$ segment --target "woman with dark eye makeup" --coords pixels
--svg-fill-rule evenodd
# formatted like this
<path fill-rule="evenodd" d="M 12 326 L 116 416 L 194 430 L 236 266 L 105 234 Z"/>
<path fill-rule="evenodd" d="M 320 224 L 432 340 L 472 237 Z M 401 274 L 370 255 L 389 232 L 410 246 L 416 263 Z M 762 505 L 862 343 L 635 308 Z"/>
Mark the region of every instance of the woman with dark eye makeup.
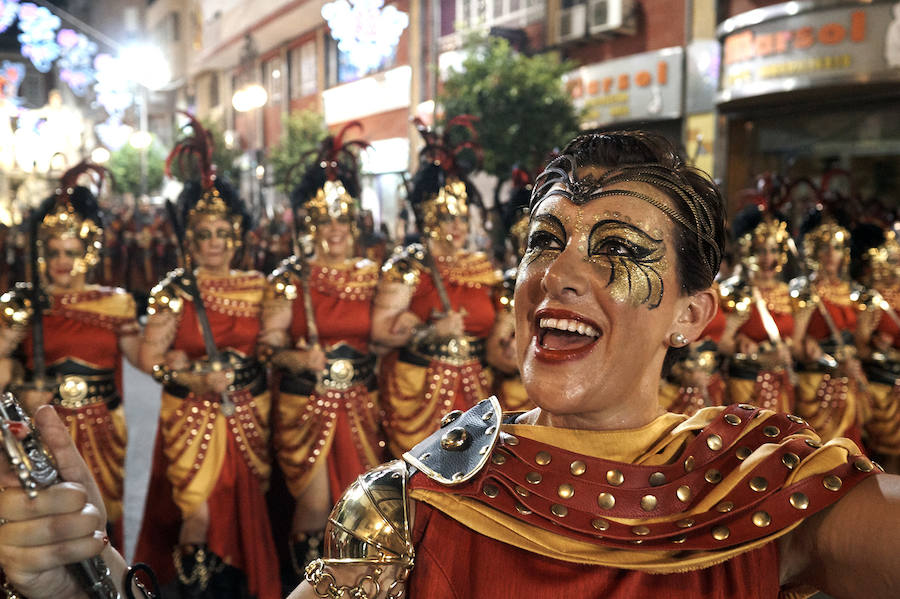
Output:
<path fill-rule="evenodd" d="M 780 277 L 788 258 L 788 224 L 772 212 L 755 204 L 739 212 L 734 221 L 733 230 L 738 243 L 742 267 L 741 274 L 723 281 L 720 290 L 722 309 L 727 315 L 726 326 L 728 331 L 720 345 L 722 352 L 730 356 L 728 384 L 729 403 L 750 403 L 766 409 L 791 413 L 794 407 L 794 373 L 792 349 L 792 336 L 794 327 L 793 304 L 787 282 Z"/>
<path fill-rule="evenodd" d="M 504 416 L 496 399 L 484 399 L 469 411 L 448 413 L 439 430 L 399 459 L 358 478 L 332 512 L 324 559 L 311 563 L 293 599 L 330 596 L 439 598 L 498 597 L 654 597 L 775 598 L 790 587 L 809 583 L 837 597 L 896 597 L 900 586 L 897 558 L 900 535 L 900 479 L 882 473 L 849 441 L 840 438 L 823 445 L 803 420 L 750 406 L 710 407 L 690 417 L 661 411 L 657 395 L 664 359 L 700 336 L 717 309 L 717 296 L 711 287 L 722 254 L 724 221 L 719 189 L 703 174 L 685 165 L 668 141 L 647 132 L 585 134 L 572 141 L 537 180 L 532 197 L 528 248 L 520 268 L 515 294 L 517 352 L 523 382 L 536 408 L 524 414 Z"/>
<path fill-rule="evenodd" d="M 56 193 L 44 201 L 33 216 L 38 282 L 46 303 L 40 316 L 35 316 L 33 283 L 21 283 L 0 297 L 0 358 L 12 357 L 7 375 L 0 374 L 0 389 L 17 388 L 30 413 L 47 402 L 55 406 L 100 486 L 107 515 L 109 536 L 117 547 L 123 547 L 123 515 L 124 475 L 127 432 L 123 402 L 122 370 L 124 358 L 136 364 L 140 333 L 133 297 L 122 289 L 89 284 L 89 277 L 100 260 L 103 243 L 103 216 L 93 192 L 82 184 L 92 175 L 103 181 L 104 168 L 83 162 L 63 175 Z M 36 334 L 35 319 L 41 320 L 41 331 Z"/>
<path fill-rule="evenodd" d="M 420 442 L 440 423 L 442 415 L 454 409 L 467 409 L 489 394 L 491 379 L 487 364 L 486 339 L 490 336 L 496 321 L 492 290 L 501 279 L 484 252 L 468 250 L 468 207 L 478 192 L 466 176 L 471 167 L 463 161 L 464 153 L 474 147 L 472 143 L 452 144 L 448 133 L 455 128 L 473 130 L 465 117 L 450 122 L 441 137 L 419 122 L 419 129 L 427 143 L 420 154 L 420 166 L 412 181 L 409 197 L 423 236 L 423 242 L 398 249 L 384 265 L 373 303 L 372 322 L 372 341 L 394 350 L 383 358 L 380 369 L 379 398 L 384 411 L 384 425 L 388 448 L 394 456 L 399 456 Z"/>
<path fill-rule="evenodd" d="M 186 267 L 174 270 L 151 291 L 147 321 L 139 355 L 141 366 L 163 385 L 159 424 L 144 516 L 135 554 L 138 560 L 151 564 L 164 584 L 174 582 L 183 597 L 244 597 L 249 593 L 261 599 L 279 596 L 278 566 L 264 497 L 271 469 L 269 441 L 270 399 L 266 372 L 257 359 L 257 340 L 260 332 L 265 276 L 258 272 L 231 269 L 250 222 L 245 206 L 227 180 L 215 176 L 210 135 L 191 117 L 190 132 L 172 150 L 168 163 L 197 165 L 178 198 L 177 222 L 183 225 Z"/>

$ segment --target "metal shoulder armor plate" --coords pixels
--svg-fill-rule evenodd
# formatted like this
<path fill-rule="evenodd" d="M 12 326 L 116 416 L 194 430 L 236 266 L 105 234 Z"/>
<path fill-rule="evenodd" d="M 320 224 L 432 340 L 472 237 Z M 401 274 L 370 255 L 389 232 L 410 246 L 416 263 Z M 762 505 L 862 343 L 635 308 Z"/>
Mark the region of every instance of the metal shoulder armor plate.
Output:
<path fill-rule="evenodd" d="M 267 289 L 266 293 L 267 297 L 277 299 L 293 300 L 297 298 L 297 287 L 294 279 L 302 274 L 302 266 L 299 260 L 294 255 L 281 262 L 279 266 L 267 277 Z"/>
<path fill-rule="evenodd" d="M 789 283 L 789 292 L 792 301 L 797 308 L 805 308 L 814 303 L 815 298 L 812 286 L 808 277 L 802 276 L 791 280 Z"/>
<path fill-rule="evenodd" d="M 850 282 L 850 298 L 857 306 L 861 311 L 872 307 L 875 296 L 870 290 L 856 282 Z"/>
<path fill-rule="evenodd" d="M 744 313 L 748 311 L 752 304 L 752 291 L 749 285 L 741 277 L 733 276 L 719 283 L 720 300 L 723 307 L 726 311 L 733 312 Z"/>
<path fill-rule="evenodd" d="M 17 326 L 22 327 L 26 326 L 30 323 L 33 312 L 31 297 L 31 284 L 21 282 L 16 284 L 14 288 L 0 295 L 0 323 L 8 327 Z"/>
<path fill-rule="evenodd" d="M 183 269 L 179 268 L 172 271 L 161 281 L 151 289 L 148 304 L 147 313 L 151 315 L 164 312 L 180 313 L 183 308 L 183 297 L 184 291 L 180 284 L 180 279 L 184 273 Z"/>
<path fill-rule="evenodd" d="M 465 412 L 455 410 L 445 415 L 438 430 L 402 456 L 405 461 L 420 470 L 428 477 L 444 485 L 455 485 L 463 483 L 474 477 L 487 463 L 499 436 L 502 412 L 498 399 L 492 395 Z"/>
<path fill-rule="evenodd" d="M 403 248 L 397 249 L 382 267 L 382 279 L 388 282 L 400 282 L 412 287 L 417 286 L 420 280 L 421 272 L 424 268 L 422 261 L 424 257 L 424 247 L 420 244 L 412 244 Z"/>
<path fill-rule="evenodd" d="M 409 476 L 406 464 L 401 460 L 395 460 L 373 469 L 357 478 L 334 507 L 326 526 L 324 555 L 325 559 L 355 562 L 412 564 L 414 553 L 409 522 L 409 508 L 407 494 L 407 483 Z"/>

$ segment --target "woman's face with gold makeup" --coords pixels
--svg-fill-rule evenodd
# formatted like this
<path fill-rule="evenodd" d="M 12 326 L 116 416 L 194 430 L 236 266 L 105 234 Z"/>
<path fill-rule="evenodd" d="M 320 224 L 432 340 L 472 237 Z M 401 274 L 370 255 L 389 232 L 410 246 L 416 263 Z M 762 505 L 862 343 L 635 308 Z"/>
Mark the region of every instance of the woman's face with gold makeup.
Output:
<path fill-rule="evenodd" d="M 654 397 L 670 334 L 681 331 L 675 326 L 676 314 L 683 304 L 678 278 L 674 222 L 662 211 L 644 200 L 630 196 L 610 195 L 579 206 L 559 196 L 551 196 L 539 203 L 532 216 L 525 255 L 520 265 L 515 295 L 517 347 L 521 374 L 530 399 L 543 410 L 561 416 L 604 412 L 607 416 L 621 410 L 623 423 L 632 409 L 627 399 L 646 385 L 644 396 Z M 636 191 L 670 203 L 662 192 L 643 183 L 620 183 L 615 187 Z"/>
<path fill-rule="evenodd" d="M 220 218 L 204 218 L 193 228 L 193 256 L 198 266 L 210 270 L 228 270 L 235 253 L 235 237 L 234 230 L 230 222 Z"/>
<path fill-rule="evenodd" d="M 46 241 L 45 257 L 49 279 L 57 287 L 67 289 L 82 283 L 85 275 L 76 267 L 79 261 L 84 259 L 85 253 L 84 243 L 79 239 L 72 237 L 52 237 Z"/>

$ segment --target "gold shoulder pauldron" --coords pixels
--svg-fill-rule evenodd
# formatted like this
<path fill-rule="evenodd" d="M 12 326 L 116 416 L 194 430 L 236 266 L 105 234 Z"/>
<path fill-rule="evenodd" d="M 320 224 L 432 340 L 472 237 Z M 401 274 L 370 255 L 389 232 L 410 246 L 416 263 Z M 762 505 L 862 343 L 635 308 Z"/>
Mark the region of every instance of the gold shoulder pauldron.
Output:
<path fill-rule="evenodd" d="M 15 326 L 22 327 L 27 326 L 30 322 L 33 314 L 31 283 L 17 283 L 13 289 L 0 295 L 0 323 L 7 327 L 11 327 Z"/>
<path fill-rule="evenodd" d="M 382 280 L 389 282 L 396 282 L 403 283 L 411 287 L 417 287 L 423 270 L 424 248 L 419 244 L 414 244 L 397 250 L 392 255 L 382 267 Z"/>
<path fill-rule="evenodd" d="M 159 283 L 151 289 L 148 302 L 147 313 L 150 315 L 166 312 L 170 312 L 174 314 L 179 314 L 183 308 L 183 298 L 186 293 L 179 281 L 185 272 L 180 268 L 172 271 Z"/>

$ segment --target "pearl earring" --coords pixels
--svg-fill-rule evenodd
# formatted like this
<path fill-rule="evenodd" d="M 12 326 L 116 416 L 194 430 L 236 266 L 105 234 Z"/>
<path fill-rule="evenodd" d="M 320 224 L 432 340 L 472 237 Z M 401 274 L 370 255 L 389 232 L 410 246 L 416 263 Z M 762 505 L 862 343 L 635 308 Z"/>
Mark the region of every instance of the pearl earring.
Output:
<path fill-rule="evenodd" d="M 678 348 L 686 346 L 690 342 L 683 334 L 679 332 L 675 332 L 670 335 L 669 340 L 671 346 Z"/>

